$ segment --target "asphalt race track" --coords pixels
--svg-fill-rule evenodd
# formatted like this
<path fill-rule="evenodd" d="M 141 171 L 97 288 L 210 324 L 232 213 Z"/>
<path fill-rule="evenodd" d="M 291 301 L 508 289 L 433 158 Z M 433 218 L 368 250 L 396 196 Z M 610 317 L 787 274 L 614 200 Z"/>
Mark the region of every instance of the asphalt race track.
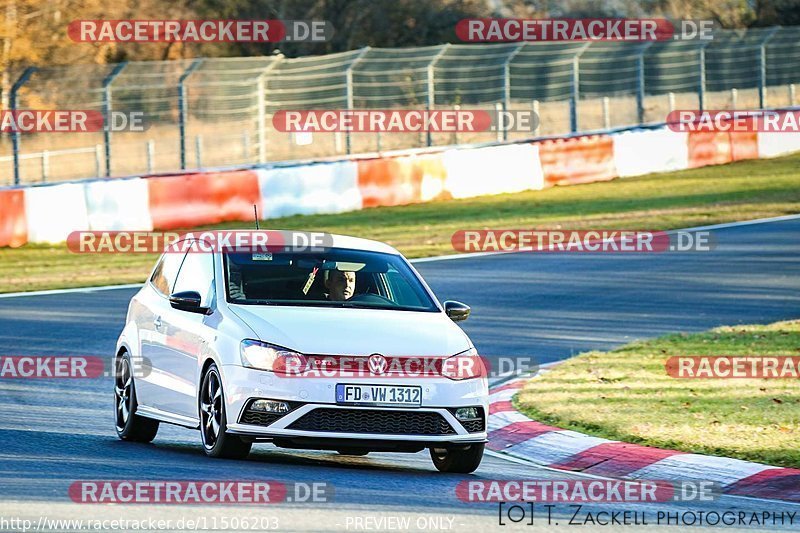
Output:
<path fill-rule="evenodd" d="M 194 517 L 275 516 L 280 530 L 394 530 L 396 523 L 376 520 L 410 518 L 410 528 L 454 530 L 533 529 L 524 523 L 498 526 L 498 504 L 460 503 L 454 489 L 461 479 L 564 479 L 581 477 L 488 455 L 474 476 L 436 474 L 427 454 L 372 454 L 363 458 L 346 458 L 331 453 L 291 452 L 260 444 L 246 461 L 209 460 L 203 456 L 197 432 L 163 425 L 153 445 L 122 443 L 113 430 L 111 379 L 91 380 L 0 380 L 0 517 L 48 518 Z M 416 263 L 417 267 L 441 299 L 456 299 L 473 306 L 473 315 L 463 326 L 485 356 L 535 357 L 541 363 L 559 360 L 588 349 L 607 349 L 629 341 L 675 331 L 697 331 L 724 324 L 768 322 L 800 316 L 800 219 L 715 229 L 717 248 L 709 252 L 641 254 L 511 254 Z M 0 355 L 111 355 L 134 288 L 0 298 Z M 74 504 L 66 492 L 72 481 L 102 479 L 269 480 L 288 482 L 327 482 L 333 486 L 333 502 L 312 504 L 291 503 L 264 507 L 194 507 Z M 800 520 L 800 506 L 734 497 L 723 497 L 716 502 L 648 505 L 627 504 L 626 509 L 654 514 L 660 510 L 796 511 Z M 563 504 L 554 510 L 564 526 L 573 510 Z M 533 525 L 548 525 L 540 507 Z M 621 510 L 619 506 L 595 504 L 590 509 Z"/>

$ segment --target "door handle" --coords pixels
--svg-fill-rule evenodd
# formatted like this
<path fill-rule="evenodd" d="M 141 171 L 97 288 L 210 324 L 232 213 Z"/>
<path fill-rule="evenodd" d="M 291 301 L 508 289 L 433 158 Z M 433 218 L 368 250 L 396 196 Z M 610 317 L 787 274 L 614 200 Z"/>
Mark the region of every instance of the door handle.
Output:
<path fill-rule="evenodd" d="M 154 319 L 153 323 L 156 329 L 160 329 L 162 326 L 162 321 L 160 316 L 158 316 Z"/>

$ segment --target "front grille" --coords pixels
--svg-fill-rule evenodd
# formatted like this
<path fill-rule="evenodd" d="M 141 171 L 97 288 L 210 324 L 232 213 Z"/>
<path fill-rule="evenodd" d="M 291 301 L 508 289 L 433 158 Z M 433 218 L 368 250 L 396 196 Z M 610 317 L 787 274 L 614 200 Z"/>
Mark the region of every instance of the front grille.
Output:
<path fill-rule="evenodd" d="M 244 412 L 239 423 L 262 426 L 268 426 L 285 415 L 259 412 L 249 410 Z"/>
<path fill-rule="evenodd" d="M 467 432 L 472 433 L 478 433 L 484 431 L 484 423 L 483 419 L 478 419 L 462 422 L 460 423 L 463 425 Z"/>
<path fill-rule="evenodd" d="M 258 399 L 251 399 L 247 404 L 240 417 L 239 423 L 245 424 L 263 426 L 268 426 L 289 413 L 278 414 L 252 410 L 250 408 L 253 402 Z M 296 408 L 298 404 L 290 402 L 286 402 L 290 408 L 290 412 Z"/>
<path fill-rule="evenodd" d="M 316 408 L 288 426 L 288 429 L 307 431 L 376 434 L 411 435 L 451 435 L 457 433 L 440 414 L 432 412 L 394 411 L 359 409 L 344 409 Z"/>
<path fill-rule="evenodd" d="M 458 421 L 465 429 L 469 433 L 477 433 L 485 431 L 485 416 L 484 409 L 478 406 L 479 418 L 471 420 L 465 421 Z M 454 417 L 457 410 L 457 408 L 448 409 Z"/>

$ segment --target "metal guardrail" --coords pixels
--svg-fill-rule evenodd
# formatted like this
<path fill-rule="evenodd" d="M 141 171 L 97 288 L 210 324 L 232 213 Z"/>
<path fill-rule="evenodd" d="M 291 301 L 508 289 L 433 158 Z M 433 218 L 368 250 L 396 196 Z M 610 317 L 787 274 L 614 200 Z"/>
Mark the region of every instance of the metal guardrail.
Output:
<path fill-rule="evenodd" d="M 397 49 L 366 48 L 337 54 L 296 58 L 273 56 L 146 62 L 27 69 L 18 79 L 9 97 L 12 109 L 78 109 L 103 111 L 144 112 L 150 127 L 146 132 L 18 134 L 0 140 L 0 171 L 13 183 L 137 174 L 266 162 L 311 157 L 494 140 L 495 132 L 468 139 L 462 134 L 314 134 L 313 145 L 299 145 L 295 136 L 272 129 L 271 116 L 280 109 L 446 108 L 537 109 L 542 119 L 540 134 L 558 134 L 663 121 L 668 111 L 677 108 L 760 107 L 795 104 L 795 83 L 800 82 L 800 26 L 718 31 L 712 41 L 470 44 Z"/>

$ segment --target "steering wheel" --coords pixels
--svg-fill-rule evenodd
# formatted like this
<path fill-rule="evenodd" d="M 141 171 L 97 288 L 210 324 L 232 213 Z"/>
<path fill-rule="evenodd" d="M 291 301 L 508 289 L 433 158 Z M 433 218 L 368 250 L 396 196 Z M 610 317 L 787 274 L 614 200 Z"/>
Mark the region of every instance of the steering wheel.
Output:
<path fill-rule="evenodd" d="M 398 305 L 394 301 L 388 298 L 378 294 L 370 293 L 361 293 L 351 297 L 348 301 L 354 302 L 373 303 L 388 303 L 392 305 Z"/>

